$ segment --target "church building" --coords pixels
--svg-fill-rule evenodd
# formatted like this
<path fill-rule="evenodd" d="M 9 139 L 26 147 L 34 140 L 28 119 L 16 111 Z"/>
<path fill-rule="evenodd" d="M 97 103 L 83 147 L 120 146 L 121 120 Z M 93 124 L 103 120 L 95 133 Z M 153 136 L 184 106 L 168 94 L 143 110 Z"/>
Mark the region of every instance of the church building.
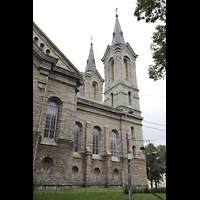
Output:
<path fill-rule="evenodd" d="M 111 45 L 108 45 L 102 58 L 105 81 L 99 72 L 95 62 L 94 49 L 93 43 L 91 41 L 85 72 L 80 72 L 72 63 L 45 34 L 33 21 L 33 171 L 37 176 L 38 181 L 43 183 L 39 189 L 53 190 L 57 187 L 59 189 L 68 189 L 79 186 L 94 187 L 123 187 L 128 184 L 128 158 L 130 158 L 130 167 L 132 187 L 147 187 L 146 163 L 144 153 L 139 149 L 143 146 L 142 119 L 139 101 L 139 92 L 137 84 L 136 71 L 136 59 L 138 55 L 134 52 L 128 42 L 126 44 L 118 17 L 116 14 L 113 36 Z M 128 148 L 127 146 L 126 134 L 128 134 Z M 103 85 L 105 82 L 105 87 L 103 92 Z M 130 151 L 127 155 L 127 149 Z"/>

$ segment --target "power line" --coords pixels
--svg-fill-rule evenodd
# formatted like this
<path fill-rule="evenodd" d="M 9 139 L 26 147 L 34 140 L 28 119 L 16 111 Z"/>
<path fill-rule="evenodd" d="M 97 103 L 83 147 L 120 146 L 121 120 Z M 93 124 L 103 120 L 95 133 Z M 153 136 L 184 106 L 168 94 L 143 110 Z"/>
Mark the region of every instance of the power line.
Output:
<path fill-rule="evenodd" d="M 155 139 L 156 140 L 163 139 L 161 138 L 166 138 L 166 136 L 163 137 Z"/>
<path fill-rule="evenodd" d="M 143 121 L 145 122 L 155 124 L 162 126 L 167 126 L 162 124 L 157 123 L 144 120 Z"/>
<path fill-rule="evenodd" d="M 143 124 L 143 127 L 149 128 L 157 130 L 165 131 L 167 130 L 155 128 L 154 127 L 144 126 Z"/>
<path fill-rule="evenodd" d="M 165 97 L 167 96 L 163 96 L 151 95 L 140 95 L 138 96 L 142 96 L 155 97 Z"/>

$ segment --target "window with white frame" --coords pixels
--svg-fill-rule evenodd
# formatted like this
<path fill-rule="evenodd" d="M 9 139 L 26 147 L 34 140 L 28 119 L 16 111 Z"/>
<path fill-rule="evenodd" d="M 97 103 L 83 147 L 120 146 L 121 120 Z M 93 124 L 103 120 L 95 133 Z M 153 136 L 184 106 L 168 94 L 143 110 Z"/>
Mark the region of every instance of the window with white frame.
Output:
<path fill-rule="evenodd" d="M 112 156 L 115 156 L 116 158 L 117 154 L 117 139 L 116 134 L 113 130 L 111 133 L 111 152 Z"/>
<path fill-rule="evenodd" d="M 58 104 L 56 102 L 52 101 L 51 100 L 48 104 L 48 108 L 47 112 L 46 121 L 44 135 L 44 137 L 49 138 L 54 138 L 56 129 L 57 118 L 58 112 Z"/>
<path fill-rule="evenodd" d="M 77 152 L 78 152 L 79 136 L 80 131 L 80 127 L 77 123 L 75 126 L 75 136 L 74 140 L 75 144 L 74 151 Z"/>
<path fill-rule="evenodd" d="M 94 128 L 93 131 L 93 154 L 98 154 L 99 152 L 99 130 L 96 128 Z"/>

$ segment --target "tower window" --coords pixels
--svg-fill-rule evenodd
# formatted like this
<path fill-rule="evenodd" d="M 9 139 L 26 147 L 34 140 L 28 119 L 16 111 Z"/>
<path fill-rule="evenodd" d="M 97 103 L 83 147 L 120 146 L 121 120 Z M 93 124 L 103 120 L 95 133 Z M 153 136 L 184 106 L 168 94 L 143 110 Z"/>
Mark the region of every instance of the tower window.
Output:
<path fill-rule="evenodd" d="M 48 108 L 47 112 L 46 121 L 44 135 L 44 137 L 50 138 L 54 138 L 56 129 L 57 118 L 58 110 L 58 104 L 56 102 L 52 101 L 51 100 L 48 104 Z"/>
<path fill-rule="evenodd" d="M 135 146 L 132 146 L 132 150 L 134 158 L 136 155 L 136 150 Z"/>
<path fill-rule="evenodd" d="M 127 79 L 128 79 L 128 73 L 127 66 L 127 62 L 124 58 L 124 78 Z"/>
<path fill-rule="evenodd" d="M 114 106 L 114 105 L 113 92 L 112 94 L 111 92 L 111 105 Z"/>
<path fill-rule="evenodd" d="M 128 100 L 130 106 L 131 104 L 131 92 L 129 90 L 128 95 Z"/>
<path fill-rule="evenodd" d="M 134 138 L 135 138 L 134 127 L 131 127 L 131 137 Z"/>
<path fill-rule="evenodd" d="M 97 99 L 97 87 L 98 89 L 97 85 L 98 86 L 97 82 L 93 81 L 95 82 L 92 82 L 92 99 Z"/>
<path fill-rule="evenodd" d="M 95 99 L 95 84 L 92 84 L 92 99 Z"/>
<path fill-rule="evenodd" d="M 112 70 L 112 77 L 114 81 L 115 79 L 115 68 L 114 61 L 113 59 L 111 64 Z"/>

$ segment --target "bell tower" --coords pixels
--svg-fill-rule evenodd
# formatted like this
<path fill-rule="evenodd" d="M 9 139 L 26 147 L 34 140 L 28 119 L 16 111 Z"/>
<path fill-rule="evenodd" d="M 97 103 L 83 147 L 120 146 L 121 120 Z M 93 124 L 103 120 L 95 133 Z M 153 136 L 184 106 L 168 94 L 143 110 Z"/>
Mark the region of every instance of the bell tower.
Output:
<path fill-rule="evenodd" d="M 117 13 L 116 15 L 115 24 L 111 46 L 108 45 L 106 50 L 102 59 L 101 59 L 104 65 L 105 81 L 105 88 L 104 93 L 105 103 L 114 107 L 122 109 L 125 111 L 132 109 L 136 115 L 141 115 L 139 101 L 139 94 L 138 96 L 139 91 L 137 86 L 136 69 L 136 59 L 138 55 L 134 52 L 129 43 L 125 43 L 124 37 L 119 21 Z"/>

